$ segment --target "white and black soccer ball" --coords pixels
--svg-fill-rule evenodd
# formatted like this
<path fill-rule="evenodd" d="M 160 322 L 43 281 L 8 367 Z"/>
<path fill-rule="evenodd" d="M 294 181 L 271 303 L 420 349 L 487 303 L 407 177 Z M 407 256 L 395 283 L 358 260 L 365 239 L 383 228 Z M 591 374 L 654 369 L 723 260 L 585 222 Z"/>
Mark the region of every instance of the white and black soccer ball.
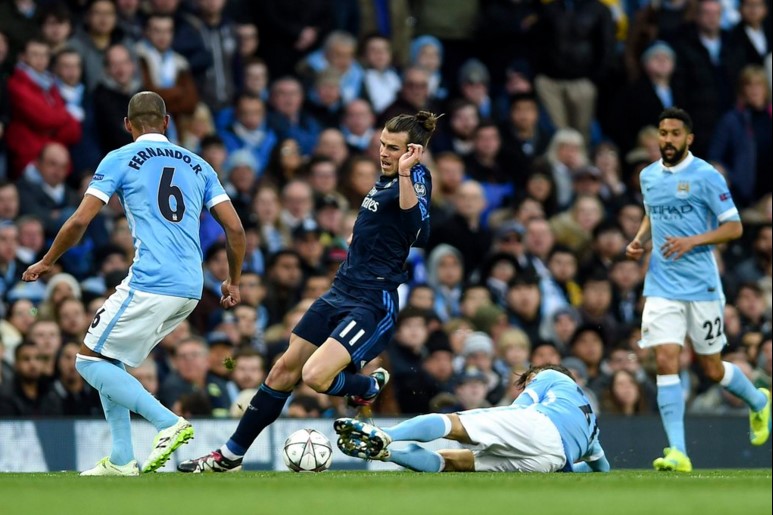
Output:
<path fill-rule="evenodd" d="M 321 472 L 327 470 L 332 462 L 332 447 L 328 437 L 313 429 L 301 429 L 291 434 L 285 441 L 282 454 L 285 465 L 294 472 Z"/>

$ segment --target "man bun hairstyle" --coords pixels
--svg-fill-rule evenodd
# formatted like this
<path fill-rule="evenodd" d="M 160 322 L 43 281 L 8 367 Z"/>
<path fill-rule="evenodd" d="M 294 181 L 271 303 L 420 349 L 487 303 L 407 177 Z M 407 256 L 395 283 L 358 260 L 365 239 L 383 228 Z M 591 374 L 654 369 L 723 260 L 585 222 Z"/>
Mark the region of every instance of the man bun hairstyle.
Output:
<path fill-rule="evenodd" d="M 388 132 L 398 133 L 399 132 L 408 132 L 408 144 L 420 144 L 426 147 L 437 126 L 437 121 L 442 115 L 437 115 L 428 111 L 420 111 L 415 115 L 402 114 L 394 117 L 386 123 L 385 128 Z"/>

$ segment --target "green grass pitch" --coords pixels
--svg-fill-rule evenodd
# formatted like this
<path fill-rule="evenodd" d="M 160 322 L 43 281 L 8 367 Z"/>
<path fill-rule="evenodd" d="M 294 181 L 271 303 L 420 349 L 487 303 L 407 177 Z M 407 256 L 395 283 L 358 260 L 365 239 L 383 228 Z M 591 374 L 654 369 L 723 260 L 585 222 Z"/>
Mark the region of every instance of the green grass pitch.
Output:
<path fill-rule="evenodd" d="M 657 473 L 653 471 L 617 471 L 607 474 L 421 474 L 406 472 L 353 472 L 331 471 L 319 474 L 305 474 L 266 472 L 244 472 L 232 474 L 192 475 L 161 473 L 133 478 L 80 478 L 74 473 L 28 474 L 0 474 L 0 512 L 4 515 L 66 514 L 91 515 L 143 514 L 176 515 L 202 514 L 363 515 L 461 514 L 468 515 L 573 515 L 692 515 L 771 515 L 771 469 L 763 470 L 702 470 L 689 474 Z"/>

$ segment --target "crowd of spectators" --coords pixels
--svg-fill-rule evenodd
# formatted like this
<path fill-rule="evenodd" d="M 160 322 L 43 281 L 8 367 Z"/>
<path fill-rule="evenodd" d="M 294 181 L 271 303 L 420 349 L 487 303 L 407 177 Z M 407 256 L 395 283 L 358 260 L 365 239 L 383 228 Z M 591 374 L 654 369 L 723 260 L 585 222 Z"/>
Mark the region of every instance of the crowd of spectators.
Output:
<path fill-rule="evenodd" d="M 661 109 L 679 104 L 696 120 L 695 155 L 711 161 L 726 177 L 747 228 L 743 240 L 716 250 L 728 301 L 725 311 L 726 356 L 761 386 L 771 383 L 771 38 L 768 0 L 335 0 L 67 0 L 0 0 L 0 417 L 99 416 L 99 398 L 74 369 L 75 353 L 104 300 L 125 277 L 135 252 L 130 223 L 113 197 L 77 246 L 64 256 L 55 272 L 36 283 L 19 282 L 24 269 L 39 258 L 78 203 L 103 155 L 131 141 L 122 124 L 129 97 L 147 89 L 162 95 L 172 118 L 168 138 L 204 157 L 216 169 L 244 225 L 248 241 L 239 306 L 227 312 L 219 309 L 220 283 L 229 274 L 222 231 L 207 212 L 200 214 L 205 286 L 199 307 L 132 373 L 165 404 L 184 416 L 238 416 L 288 342 L 290 331 L 313 300 L 327 290 L 342 259 L 360 205 L 378 177 L 379 130 L 391 116 L 426 109 L 445 114 L 425 158 L 433 179 L 430 241 L 426 249 L 413 249 L 407 262 L 410 281 L 400 287 L 400 310 L 394 339 L 381 359 L 394 378 L 375 408 L 380 415 L 443 412 L 509 403 L 514 398 L 513 378 L 531 364 L 562 363 L 571 369 L 601 414 L 656 414 L 653 355 L 638 346 L 645 264 L 622 258 L 643 216 L 637 172 L 660 157 L 655 124 Z M 680 372 L 692 413 L 745 413 L 743 403 L 701 377 L 686 346 Z M 285 414 L 300 417 L 333 416 L 345 410 L 340 401 L 298 386 Z"/>

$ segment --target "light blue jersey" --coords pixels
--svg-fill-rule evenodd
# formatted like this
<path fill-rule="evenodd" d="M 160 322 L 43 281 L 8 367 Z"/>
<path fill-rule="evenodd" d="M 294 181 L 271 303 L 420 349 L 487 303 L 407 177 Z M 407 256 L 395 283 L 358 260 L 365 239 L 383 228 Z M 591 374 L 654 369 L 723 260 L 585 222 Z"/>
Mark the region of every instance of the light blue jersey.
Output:
<path fill-rule="evenodd" d="M 567 461 L 566 470 L 570 470 L 573 463 L 586 459 L 595 458 L 601 447 L 598 441 L 599 434 L 596 417 L 591 408 L 589 401 L 581 389 L 571 378 L 560 372 L 553 370 L 545 370 L 538 373 L 513 403 L 513 406 L 532 408 L 547 416 L 556 427 L 561 437 Z"/>
<path fill-rule="evenodd" d="M 122 204 L 134 239 L 135 257 L 128 276 L 130 288 L 145 292 L 200 300 L 203 286 L 202 253 L 199 238 L 199 218 L 204 205 L 208 208 L 229 199 L 211 166 L 198 156 L 183 148 L 171 143 L 162 134 L 144 134 L 134 142 L 109 153 L 99 165 L 86 192 L 106 202 L 116 192 Z"/>
<path fill-rule="evenodd" d="M 712 253 L 713 246 L 705 245 L 697 247 L 676 260 L 664 257 L 661 248 L 667 237 L 684 237 L 697 235 L 715 229 L 719 223 L 741 220 L 731 196 L 725 179 L 708 163 L 688 153 L 687 157 L 675 167 L 667 168 L 659 161 L 647 166 L 639 175 L 646 213 L 650 218 L 653 248 L 644 287 L 644 296 L 684 301 L 704 301 L 719 300 L 724 298 L 716 262 Z"/>

